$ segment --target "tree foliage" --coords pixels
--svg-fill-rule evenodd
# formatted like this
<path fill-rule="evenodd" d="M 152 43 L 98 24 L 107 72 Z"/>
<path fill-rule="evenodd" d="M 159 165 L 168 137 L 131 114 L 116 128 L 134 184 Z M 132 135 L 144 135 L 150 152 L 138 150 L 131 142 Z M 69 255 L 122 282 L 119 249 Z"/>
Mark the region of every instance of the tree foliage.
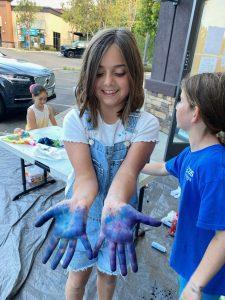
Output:
<path fill-rule="evenodd" d="M 91 0 L 71 0 L 69 1 L 68 1 L 66 6 L 63 6 L 64 11 L 62 16 L 65 21 L 68 22 L 73 30 L 80 31 L 86 33 L 91 33 L 95 32 L 97 20 L 96 19 L 96 6 L 95 6 L 93 1 Z"/>
<path fill-rule="evenodd" d="M 18 23 L 25 26 L 28 30 L 30 29 L 36 18 L 36 13 L 41 10 L 36 6 L 36 5 L 35 1 L 25 0 L 20 0 L 15 8 L 16 15 L 17 19 L 17 23 Z"/>
<path fill-rule="evenodd" d="M 83 1 L 75 0 L 69 0 L 66 5 L 63 6 L 64 11 L 63 16 L 64 20 L 69 23 L 73 30 L 80 31 L 85 33 L 89 33 L 93 34 L 101 28 L 110 27 L 127 27 L 131 29 L 133 25 L 135 20 L 138 0 L 81 0 Z"/>
<path fill-rule="evenodd" d="M 155 0 L 140 0 L 139 2 L 138 9 L 134 26 L 133 28 L 135 32 L 144 36 L 148 33 L 149 33 L 151 37 L 155 38 L 157 28 L 160 5 L 159 3 L 154 1 Z"/>

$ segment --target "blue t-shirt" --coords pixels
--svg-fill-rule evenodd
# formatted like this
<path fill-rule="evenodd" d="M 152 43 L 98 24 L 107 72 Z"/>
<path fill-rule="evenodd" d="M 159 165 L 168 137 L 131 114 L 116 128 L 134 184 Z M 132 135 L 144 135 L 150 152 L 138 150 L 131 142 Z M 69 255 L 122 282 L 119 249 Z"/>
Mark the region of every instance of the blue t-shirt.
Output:
<path fill-rule="evenodd" d="M 191 152 L 190 147 L 185 148 L 179 155 L 166 162 L 166 168 L 168 172 L 178 178 L 181 188 L 181 199 L 179 209 L 179 215 L 176 233 L 170 260 L 171 267 L 181 276 L 188 280 L 194 272 L 202 259 L 209 244 L 215 235 L 216 231 L 225 230 L 225 147 L 221 145 L 213 145 L 197 151 Z M 210 294 L 225 295 L 225 264 L 221 269 L 207 285 L 203 291 Z"/>

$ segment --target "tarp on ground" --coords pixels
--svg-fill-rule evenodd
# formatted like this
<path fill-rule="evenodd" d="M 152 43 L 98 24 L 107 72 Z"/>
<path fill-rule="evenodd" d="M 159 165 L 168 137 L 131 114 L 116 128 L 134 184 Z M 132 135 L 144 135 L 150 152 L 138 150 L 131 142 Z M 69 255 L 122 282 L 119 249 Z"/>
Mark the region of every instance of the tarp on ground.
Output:
<path fill-rule="evenodd" d="M 57 193 L 65 184 L 59 181 L 29 194 L 14 202 L 11 200 L 15 194 L 21 191 L 22 187 L 21 180 L 20 159 L 7 151 L 0 148 L 0 269 L 0 300 L 12 299 L 21 300 L 42 300 L 46 299 L 51 300 L 60 300 L 65 299 L 64 291 L 67 275 L 60 265 L 55 271 L 51 270 L 49 263 L 44 266 L 41 262 L 47 235 L 51 221 L 40 228 L 35 228 L 34 223 L 37 216 L 54 204 L 63 199 L 63 192 Z M 126 278 L 119 277 L 114 299 L 116 300 L 145 299 L 145 300 L 164 299 L 172 300 L 176 298 L 177 288 L 176 277 L 173 271 L 168 267 L 168 260 L 170 249 L 172 242 L 172 238 L 168 237 L 167 229 L 163 227 L 159 229 L 155 228 L 148 228 L 144 238 L 140 239 L 137 246 L 137 253 L 139 265 L 139 271 L 137 274 L 129 273 Z M 177 200 L 170 196 L 170 190 L 177 188 L 177 183 L 169 177 L 156 180 L 151 183 L 145 193 L 144 204 L 143 208 L 144 212 L 160 218 L 167 214 L 171 209 L 175 209 L 177 205 Z M 97 299 L 96 292 L 96 272 L 93 272 L 86 289 L 85 300 L 92 300 Z M 168 248 L 168 254 L 164 255 L 149 246 L 153 240 L 161 243 Z"/>

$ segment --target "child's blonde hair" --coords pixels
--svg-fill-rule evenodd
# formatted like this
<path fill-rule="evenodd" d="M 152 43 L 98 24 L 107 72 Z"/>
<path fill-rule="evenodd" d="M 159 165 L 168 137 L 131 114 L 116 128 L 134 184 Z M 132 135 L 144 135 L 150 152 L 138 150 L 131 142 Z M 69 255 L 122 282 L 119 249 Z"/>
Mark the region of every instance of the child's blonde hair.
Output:
<path fill-rule="evenodd" d="M 116 29 L 112 28 L 108 29 L 102 30 L 95 35 L 90 42 L 85 52 L 79 81 L 76 90 L 76 96 L 81 118 L 87 108 L 90 112 L 91 120 L 95 128 L 98 126 L 97 119 L 99 104 L 98 100 L 94 92 L 94 86 L 100 62 L 107 50 L 112 44 L 116 44 L 120 50 L 123 57 L 126 63 L 128 72 L 129 84 L 130 92 L 123 108 L 118 112 L 118 116 L 122 119 L 123 123 L 127 121 L 129 114 L 141 108 L 144 102 L 143 79 L 144 72 L 141 57 L 134 37 L 129 30 L 120 28 Z"/>

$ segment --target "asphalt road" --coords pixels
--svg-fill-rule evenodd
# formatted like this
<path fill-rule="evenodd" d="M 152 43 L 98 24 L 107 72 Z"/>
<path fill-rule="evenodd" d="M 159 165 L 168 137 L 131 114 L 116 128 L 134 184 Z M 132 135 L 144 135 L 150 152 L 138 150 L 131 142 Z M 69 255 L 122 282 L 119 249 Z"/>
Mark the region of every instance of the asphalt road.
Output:
<path fill-rule="evenodd" d="M 0 48 L 0 51 L 10 57 L 18 59 L 23 59 L 33 63 L 39 64 L 53 70 L 55 74 L 56 78 L 56 98 L 47 102 L 54 108 L 55 111 L 59 113 L 67 109 L 73 105 L 75 100 L 74 98 L 73 89 L 77 82 L 79 76 L 82 59 L 77 59 L 73 58 L 71 59 L 60 56 L 58 52 L 39 52 L 9 49 L 4 48 Z M 19 127 L 24 129 L 26 122 L 26 113 L 12 113 L 14 114 L 7 115 L 5 120 L 0 122 L 0 133 L 9 132 L 13 132 L 14 128 Z M 66 67 L 73 68 L 73 70 L 65 70 Z"/>

